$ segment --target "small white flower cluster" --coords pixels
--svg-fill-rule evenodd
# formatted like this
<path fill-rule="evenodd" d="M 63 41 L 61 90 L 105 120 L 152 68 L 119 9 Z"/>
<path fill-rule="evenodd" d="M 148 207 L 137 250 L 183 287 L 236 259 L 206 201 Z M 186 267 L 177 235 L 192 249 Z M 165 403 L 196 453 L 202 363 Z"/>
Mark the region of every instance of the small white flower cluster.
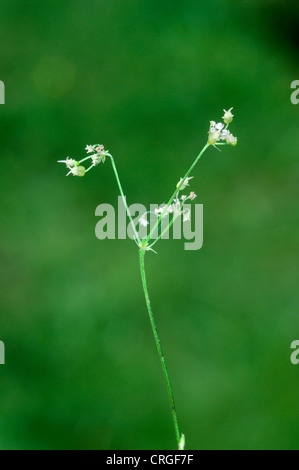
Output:
<path fill-rule="evenodd" d="M 229 124 L 233 121 L 234 116 L 232 113 L 232 107 L 228 111 L 224 110 L 223 122 L 216 123 L 215 121 L 210 121 L 210 126 L 208 143 L 211 145 L 215 145 L 223 141 L 230 145 L 235 146 L 237 145 L 237 138 L 231 134 L 228 128 Z"/>
<path fill-rule="evenodd" d="M 96 144 L 94 145 L 87 145 L 85 149 L 87 152 L 87 154 L 93 153 L 90 157 L 94 166 L 98 165 L 100 162 L 105 163 L 106 158 L 109 152 L 105 150 L 103 145 Z"/>
<path fill-rule="evenodd" d="M 173 199 L 172 203 L 168 205 L 166 204 L 161 205 L 160 207 L 155 209 L 155 214 L 158 218 L 161 217 L 162 219 L 166 216 L 172 214 L 174 218 L 176 218 L 183 214 L 183 222 L 186 222 L 190 220 L 190 210 L 184 206 L 188 200 L 193 201 L 197 196 L 194 192 L 190 192 L 189 196 L 185 195 L 179 196 L 179 191 L 183 190 L 189 185 L 189 181 L 194 177 L 187 177 L 184 181 L 182 177 L 177 185 L 178 191 L 175 198 Z M 148 212 L 140 216 L 139 222 L 143 227 L 147 227 L 149 224 L 147 217 Z"/>
<path fill-rule="evenodd" d="M 83 160 L 78 161 L 69 157 L 65 160 L 57 161 L 60 163 L 64 163 L 69 170 L 70 170 L 67 174 L 67 176 L 71 175 L 81 177 L 85 175 L 88 171 L 101 162 L 105 162 L 107 156 L 110 156 L 109 151 L 106 151 L 103 145 L 95 144 L 97 145 L 87 145 L 85 149 L 88 154 L 92 153 L 92 155 L 88 155 L 87 157 L 82 159 Z M 87 169 L 80 164 L 82 163 L 91 159 L 91 166 Z"/>
<path fill-rule="evenodd" d="M 181 191 L 185 189 L 189 186 L 189 181 L 194 178 L 192 177 L 188 177 L 184 178 L 180 178 L 180 180 L 177 185 L 178 192 L 176 197 L 173 202 L 174 202 L 173 206 L 175 207 L 174 212 L 175 212 L 175 216 L 183 215 L 183 222 L 187 222 L 187 221 L 191 220 L 191 215 L 190 210 L 184 207 L 184 205 L 188 200 L 192 201 L 198 196 L 192 190 L 189 195 L 190 196 L 182 195 L 179 199 L 178 195 L 179 191 Z"/>
<path fill-rule="evenodd" d="M 64 163 L 69 170 L 70 170 L 67 174 L 66 176 L 69 176 L 71 173 L 73 176 L 77 176 L 81 177 L 85 175 L 85 167 L 81 166 L 80 167 L 80 162 L 79 162 L 74 159 L 67 157 L 67 159 L 65 160 L 58 161 L 58 163 Z"/>

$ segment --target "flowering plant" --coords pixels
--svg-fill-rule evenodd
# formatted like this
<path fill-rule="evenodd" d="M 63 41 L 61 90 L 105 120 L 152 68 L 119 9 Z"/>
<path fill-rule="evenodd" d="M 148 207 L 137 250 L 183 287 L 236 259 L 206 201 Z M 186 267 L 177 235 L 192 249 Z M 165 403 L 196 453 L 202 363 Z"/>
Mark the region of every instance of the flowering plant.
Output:
<path fill-rule="evenodd" d="M 231 107 L 228 111 L 224 110 L 224 115 L 221 122 L 210 121 L 210 127 L 208 133 L 208 141 L 190 167 L 184 177 L 181 177 L 177 184 L 174 192 L 167 203 L 159 207 L 155 212 L 157 219 L 153 227 L 148 235 L 142 238 L 140 237 L 135 225 L 129 208 L 127 204 L 113 156 L 105 149 L 103 145 L 86 145 L 87 156 L 78 161 L 69 157 L 58 162 L 65 164 L 68 170 L 67 176 L 70 175 L 82 177 L 86 175 L 89 171 L 101 163 L 105 163 L 107 157 L 111 162 L 117 184 L 133 230 L 134 238 L 139 250 L 139 259 L 143 289 L 147 308 L 152 329 L 163 372 L 165 377 L 171 408 L 174 427 L 178 450 L 183 450 L 185 446 L 185 435 L 181 433 L 176 410 L 172 388 L 167 367 L 150 301 L 145 270 L 145 255 L 147 251 L 154 251 L 153 247 L 163 236 L 173 224 L 178 217 L 183 215 L 183 221 L 190 221 L 190 210 L 185 207 L 187 201 L 193 201 L 197 196 L 192 190 L 188 196 L 179 194 L 189 187 L 189 181 L 194 178 L 190 175 L 202 156 L 209 147 L 213 147 L 220 151 L 219 146 L 229 145 L 233 146 L 237 146 L 237 139 L 228 129 L 234 117 Z M 145 213 L 138 219 L 141 226 L 146 227 L 149 223 L 147 217 L 149 213 Z M 162 223 L 167 214 L 168 220 L 167 227 L 163 228 Z M 88 161 L 90 165 L 87 169 L 82 164 Z"/>

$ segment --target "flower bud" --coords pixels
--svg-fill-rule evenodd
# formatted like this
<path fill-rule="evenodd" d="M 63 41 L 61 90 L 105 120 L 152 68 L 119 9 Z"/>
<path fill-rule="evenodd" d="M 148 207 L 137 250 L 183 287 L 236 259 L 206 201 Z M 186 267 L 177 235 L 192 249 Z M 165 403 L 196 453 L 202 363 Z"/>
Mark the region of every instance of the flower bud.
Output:
<path fill-rule="evenodd" d="M 67 176 L 71 174 L 74 176 L 78 176 L 81 177 L 85 176 L 85 167 L 81 166 L 74 166 L 67 175 Z"/>
<path fill-rule="evenodd" d="M 225 138 L 226 142 L 231 145 L 234 146 L 238 145 L 237 144 L 237 137 L 234 136 L 230 133 L 228 133 Z"/>
<path fill-rule="evenodd" d="M 180 191 L 185 189 L 188 185 L 189 187 L 189 180 L 190 180 L 194 177 L 188 177 L 183 180 L 183 178 L 181 178 L 177 185 L 177 187 Z"/>
<path fill-rule="evenodd" d="M 225 115 L 224 113 L 223 119 L 224 123 L 228 125 L 229 124 L 233 121 L 234 116 L 231 111 L 232 111 L 233 108 L 230 108 L 228 111 L 224 110 Z"/>
<path fill-rule="evenodd" d="M 215 145 L 217 143 L 221 136 L 221 133 L 218 131 L 213 131 L 209 133 L 209 137 L 208 142 L 210 145 Z"/>
<path fill-rule="evenodd" d="M 85 167 L 83 166 L 79 166 L 75 167 L 76 169 L 76 176 L 82 177 L 85 176 Z"/>

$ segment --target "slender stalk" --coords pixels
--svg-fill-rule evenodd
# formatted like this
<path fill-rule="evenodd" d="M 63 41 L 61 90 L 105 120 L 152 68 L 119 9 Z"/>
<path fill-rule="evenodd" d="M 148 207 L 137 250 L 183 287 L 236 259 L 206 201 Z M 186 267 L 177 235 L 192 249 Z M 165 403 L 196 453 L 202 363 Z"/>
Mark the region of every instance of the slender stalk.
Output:
<path fill-rule="evenodd" d="M 90 157 L 92 156 L 88 156 L 84 158 L 79 161 L 80 164 L 92 158 Z"/>
<path fill-rule="evenodd" d="M 154 337 L 162 368 L 166 381 L 168 392 L 171 408 L 173 421 L 178 448 L 180 448 L 182 437 L 180 431 L 178 421 L 172 389 L 164 355 L 162 349 L 154 316 L 151 306 L 147 285 L 144 260 L 145 256 L 145 249 L 141 248 L 139 251 L 140 267 L 143 287 L 147 308 Z"/>
<path fill-rule="evenodd" d="M 150 233 L 146 239 L 147 243 L 150 241 L 153 234 L 157 229 L 161 220 L 165 214 L 168 208 L 173 201 L 173 200 L 183 184 L 185 180 L 190 174 L 194 168 L 197 164 L 199 160 L 210 145 L 211 144 L 207 143 L 196 158 L 187 172 L 182 180 L 180 185 L 177 187 L 166 205 L 164 210 L 160 215 L 156 223 Z"/>
<path fill-rule="evenodd" d="M 117 170 L 113 157 L 109 155 L 121 196 L 131 223 L 140 248 L 139 252 L 140 266 L 143 289 L 151 325 L 157 349 L 160 359 L 162 368 L 166 381 L 172 414 L 177 444 L 178 448 L 180 448 L 183 437 L 180 432 L 178 422 L 173 393 L 165 359 L 162 349 L 159 337 L 155 320 L 151 306 L 147 285 L 144 260 L 146 248 L 146 245 L 142 245 L 140 239 L 133 222 L 131 214 L 126 201 Z"/>
<path fill-rule="evenodd" d="M 123 191 L 118 173 L 113 157 L 109 153 L 108 157 L 109 156 L 111 160 L 112 166 L 116 179 L 121 195 L 124 205 L 132 226 L 134 233 L 136 239 L 138 243 L 139 248 L 141 244 L 141 242 L 140 238 L 136 230 L 130 211 L 126 201 L 126 198 Z"/>

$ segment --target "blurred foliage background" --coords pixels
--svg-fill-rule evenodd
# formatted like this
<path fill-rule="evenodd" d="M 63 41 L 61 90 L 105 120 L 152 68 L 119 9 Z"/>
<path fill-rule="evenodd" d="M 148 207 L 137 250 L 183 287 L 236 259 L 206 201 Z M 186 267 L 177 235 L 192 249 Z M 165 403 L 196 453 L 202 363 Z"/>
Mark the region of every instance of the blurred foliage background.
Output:
<path fill-rule="evenodd" d="M 96 205 L 117 202 L 117 187 L 108 162 L 84 178 L 65 178 L 65 168 L 56 164 L 57 159 L 84 156 L 84 145 L 101 142 L 114 154 L 129 202 L 161 203 L 169 196 L 175 183 L 205 143 L 209 120 L 220 120 L 223 108 L 234 106 L 233 132 L 239 137 L 239 147 L 207 152 L 195 171 L 192 187 L 199 196 L 197 202 L 204 203 L 204 248 L 195 252 L 184 251 L 183 241 L 161 241 L 158 256 L 148 254 L 147 267 L 152 301 L 173 382 L 179 417 L 189 449 L 298 449 L 298 369 L 290 363 L 290 343 L 298 337 L 298 108 L 290 103 L 290 83 L 298 78 L 299 11 L 298 1 L 234 0 L 134 0 L 38 1 L 0 0 L 1 79 L 6 84 L 6 104 L 0 107 L 1 151 L 1 263 L 0 338 L 6 345 L 6 366 L 0 366 L 0 448 L 9 449 L 173 449 L 175 444 L 166 390 L 147 315 L 140 279 L 137 250 L 131 241 L 98 241 L 94 235 Z"/>

